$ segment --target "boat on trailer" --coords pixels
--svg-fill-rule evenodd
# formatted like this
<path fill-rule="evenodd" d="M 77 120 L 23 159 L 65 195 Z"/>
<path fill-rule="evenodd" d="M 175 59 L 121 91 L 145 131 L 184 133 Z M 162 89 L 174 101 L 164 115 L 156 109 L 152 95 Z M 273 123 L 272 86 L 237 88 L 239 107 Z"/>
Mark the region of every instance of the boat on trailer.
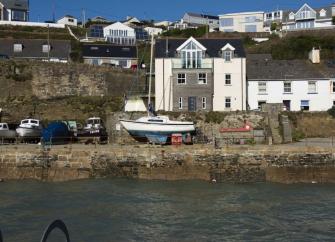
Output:
<path fill-rule="evenodd" d="M 192 134 L 195 130 L 194 123 L 192 122 L 178 121 L 174 121 L 170 120 L 167 116 L 157 116 L 153 117 L 149 116 L 145 116 L 147 117 L 142 117 L 136 120 L 127 120 L 121 119 L 120 122 L 122 125 L 134 139 L 140 142 L 144 142 L 159 143 L 164 144 L 168 142 L 173 134 L 183 134 L 181 135 Z"/>

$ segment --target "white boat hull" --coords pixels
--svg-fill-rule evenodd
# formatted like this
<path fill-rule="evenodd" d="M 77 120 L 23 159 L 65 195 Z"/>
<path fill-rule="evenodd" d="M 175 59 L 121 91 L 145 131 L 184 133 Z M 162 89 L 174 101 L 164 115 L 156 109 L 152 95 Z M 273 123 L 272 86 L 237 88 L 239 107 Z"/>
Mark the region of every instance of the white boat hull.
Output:
<path fill-rule="evenodd" d="M 18 127 L 16 130 L 17 135 L 22 138 L 37 138 L 41 137 L 42 131 L 40 128 L 32 128 L 22 127 Z"/>
<path fill-rule="evenodd" d="M 147 141 L 148 136 L 163 136 L 167 138 L 171 137 L 172 134 L 176 133 L 180 134 L 184 134 L 191 133 L 195 131 L 194 124 L 191 122 L 181 122 L 157 123 L 143 122 L 128 120 L 120 120 L 122 125 L 128 132 L 133 138 L 139 141 Z"/>

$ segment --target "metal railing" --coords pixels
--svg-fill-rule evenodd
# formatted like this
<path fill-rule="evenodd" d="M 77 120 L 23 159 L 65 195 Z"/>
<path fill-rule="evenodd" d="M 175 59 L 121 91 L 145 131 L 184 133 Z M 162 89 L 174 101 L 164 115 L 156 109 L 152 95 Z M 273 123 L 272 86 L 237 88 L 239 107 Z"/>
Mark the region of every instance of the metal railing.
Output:
<path fill-rule="evenodd" d="M 189 63 L 189 65 L 181 59 L 173 59 L 172 62 L 172 68 L 175 69 L 212 69 L 213 67 L 213 61 L 210 59 L 202 59 L 198 62 L 195 61 L 191 63 Z"/>

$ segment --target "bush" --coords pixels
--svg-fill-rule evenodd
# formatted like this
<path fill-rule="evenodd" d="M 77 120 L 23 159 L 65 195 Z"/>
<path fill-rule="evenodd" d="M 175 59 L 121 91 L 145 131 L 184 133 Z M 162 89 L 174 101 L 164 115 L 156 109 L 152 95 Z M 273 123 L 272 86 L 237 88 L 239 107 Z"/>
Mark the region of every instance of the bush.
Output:
<path fill-rule="evenodd" d="M 298 129 L 294 129 L 292 133 L 292 137 L 293 141 L 297 142 L 305 138 L 306 136 L 304 132 Z"/>
<path fill-rule="evenodd" d="M 335 116 L 335 106 L 334 106 L 328 110 L 327 111 L 328 114 L 334 118 Z"/>

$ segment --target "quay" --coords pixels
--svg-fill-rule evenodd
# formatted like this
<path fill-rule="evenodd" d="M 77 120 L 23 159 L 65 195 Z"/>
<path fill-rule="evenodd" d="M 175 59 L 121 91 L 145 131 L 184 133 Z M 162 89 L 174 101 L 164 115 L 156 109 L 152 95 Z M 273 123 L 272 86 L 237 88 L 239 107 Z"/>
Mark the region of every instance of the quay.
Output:
<path fill-rule="evenodd" d="M 99 146 L 91 145 L 61 145 L 43 149 L 37 145 L 16 145 L 0 146 L 0 179 L 6 180 L 17 180 L 34 179 L 49 182 L 60 182 L 74 180 L 121 177 L 135 179 L 158 180 L 196 180 L 237 183 L 273 182 L 280 183 L 335 183 L 335 153 L 332 146 L 319 145 L 313 143 L 309 144 L 297 143 L 299 144 L 275 145 L 271 146 L 261 145 L 230 146 L 217 149 L 212 145 L 174 146 L 155 146 L 143 144 L 139 145 L 103 145 Z"/>

